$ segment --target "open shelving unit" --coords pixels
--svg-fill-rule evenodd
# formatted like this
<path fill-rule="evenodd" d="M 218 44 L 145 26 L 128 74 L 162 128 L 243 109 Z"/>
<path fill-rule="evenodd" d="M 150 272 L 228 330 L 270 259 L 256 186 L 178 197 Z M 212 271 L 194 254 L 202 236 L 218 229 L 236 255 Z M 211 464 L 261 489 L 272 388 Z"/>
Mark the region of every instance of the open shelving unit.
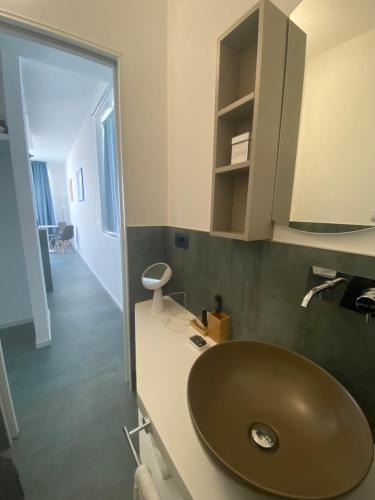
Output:
<path fill-rule="evenodd" d="M 277 149 L 280 124 L 288 18 L 268 0 L 261 0 L 241 19 L 218 40 L 218 51 L 215 120 L 213 172 L 213 193 L 211 217 L 211 235 L 246 240 L 266 239 L 272 237 L 272 201 L 277 160 Z M 246 132 L 250 132 L 249 157 L 247 161 L 231 165 L 232 137 Z"/>

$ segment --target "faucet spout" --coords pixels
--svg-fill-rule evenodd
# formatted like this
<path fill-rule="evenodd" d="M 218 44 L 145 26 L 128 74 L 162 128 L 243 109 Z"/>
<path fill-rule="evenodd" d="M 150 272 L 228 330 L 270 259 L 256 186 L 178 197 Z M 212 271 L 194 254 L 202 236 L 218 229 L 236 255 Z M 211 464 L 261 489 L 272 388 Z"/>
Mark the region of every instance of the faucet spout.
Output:
<path fill-rule="evenodd" d="M 301 304 L 301 307 L 307 308 L 313 296 L 317 293 L 320 293 L 314 289 L 317 287 L 314 288 L 309 290 L 307 294 L 304 297 Z"/>
<path fill-rule="evenodd" d="M 304 297 L 301 304 L 302 307 L 307 308 L 310 302 L 315 295 L 319 294 L 323 291 L 328 289 L 332 289 L 341 283 L 346 283 L 346 279 L 341 277 L 335 279 L 326 281 L 320 285 L 314 287 L 310 290 L 307 293 Z"/>

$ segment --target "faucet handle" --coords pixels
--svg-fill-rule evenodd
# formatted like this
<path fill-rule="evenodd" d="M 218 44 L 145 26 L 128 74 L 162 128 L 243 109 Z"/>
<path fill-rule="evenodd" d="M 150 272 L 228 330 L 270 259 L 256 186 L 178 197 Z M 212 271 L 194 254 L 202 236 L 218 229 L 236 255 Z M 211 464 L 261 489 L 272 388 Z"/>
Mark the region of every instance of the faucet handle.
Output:
<path fill-rule="evenodd" d="M 357 310 L 365 314 L 366 319 L 366 323 L 369 323 L 370 319 L 372 319 L 375 315 L 375 288 L 370 288 L 363 291 L 360 296 L 358 296 L 355 303 Z"/>

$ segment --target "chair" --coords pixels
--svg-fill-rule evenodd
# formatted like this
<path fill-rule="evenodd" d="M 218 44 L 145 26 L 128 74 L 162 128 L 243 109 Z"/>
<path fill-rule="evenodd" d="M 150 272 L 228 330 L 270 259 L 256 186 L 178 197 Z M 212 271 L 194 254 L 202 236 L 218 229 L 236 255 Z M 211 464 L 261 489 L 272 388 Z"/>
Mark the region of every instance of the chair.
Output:
<path fill-rule="evenodd" d="M 57 238 L 58 240 L 61 236 L 65 227 L 66 227 L 66 223 L 64 222 L 58 222 L 57 227 L 53 229 L 53 234 L 49 235 L 49 246 L 50 250 L 55 250 L 56 248 Z"/>
<path fill-rule="evenodd" d="M 74 236 L 74 226 L 72 225 L 66 225 L 63 229 L 61 233 L 62 234 L 57 235 L 56 240 L 56 248 L 58 248 L 62 249 L 63 254 L 64 253 L 66 247 L 72 247 L 71 239 L 72 240 Z"/>

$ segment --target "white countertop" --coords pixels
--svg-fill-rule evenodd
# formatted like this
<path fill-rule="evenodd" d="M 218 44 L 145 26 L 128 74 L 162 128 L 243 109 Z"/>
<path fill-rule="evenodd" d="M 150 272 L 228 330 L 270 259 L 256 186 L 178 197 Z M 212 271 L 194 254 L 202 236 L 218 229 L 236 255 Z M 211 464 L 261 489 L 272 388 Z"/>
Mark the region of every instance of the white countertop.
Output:
<path fill-rule="evenodd" d="M 151 301 L 143 302 L 135 305 L 137 391 L 139 400 L 144 410 L 151 420 L 153 430 L 162 443 L 163 447 L 179 476 L 187 493 L 195 500 L 258 500 L 275 498 L 257 491 L 239 482 L 228 474 L 209 457 L 200 442 L 193 427 L 188 408 L 186 390 L 190 368 L 201 353 L 189 343 L 188 338 L 198 332 L 187 325 L 193 316 L 170 298 L 165 298 L 167 307 L 163 313 L 151 313 Z M 358 489 L 342 498 L 353 500 L 369 500 L 375 497 L 375 477 L 374 466 L 368 477 Z M 208 343 L 215 343 L 209 338 Z"/>

